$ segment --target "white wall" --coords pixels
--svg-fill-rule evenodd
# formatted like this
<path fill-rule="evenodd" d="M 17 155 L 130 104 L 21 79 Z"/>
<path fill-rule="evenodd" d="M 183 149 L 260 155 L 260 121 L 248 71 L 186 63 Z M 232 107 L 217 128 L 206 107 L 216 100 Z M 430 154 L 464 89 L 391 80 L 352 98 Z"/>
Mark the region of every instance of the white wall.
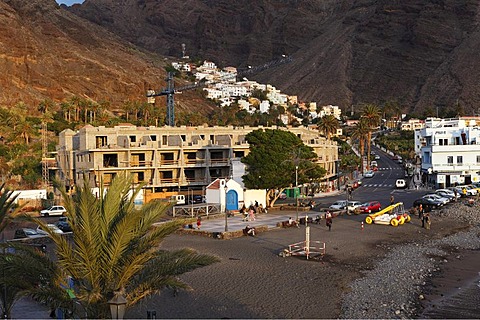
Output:
<path fill-rule="evenodd" d="M 261 190 L 257 189 L 255 190 L 251 189 L 249 190 L 245 190 L 244 193 L 244 201 L 246 208 L 250 205 L 255 203 L 255 201 L 258 201 L 258 203 L 263 205 L 263 207 L 266 207 L 266 190 Z"/>
<path fill-rule="evenodd" d="M 20 199 L 27 199 L 31 200 L 40 199 L 47 199 L 47 193 L 46 189 L 41 189 L 37 190 L 21 190 L 13 191 L 12 196 L 14 196 L 18 195 L 14 202 L 14 203 L 18 203 L 19 198 Z"/>

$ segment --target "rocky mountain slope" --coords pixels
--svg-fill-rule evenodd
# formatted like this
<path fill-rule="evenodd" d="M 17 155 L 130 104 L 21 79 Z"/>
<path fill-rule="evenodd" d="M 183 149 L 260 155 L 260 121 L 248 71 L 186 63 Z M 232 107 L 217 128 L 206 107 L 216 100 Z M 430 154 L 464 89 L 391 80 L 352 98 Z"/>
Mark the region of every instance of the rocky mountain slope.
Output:
<path fill-rule="evenodd" d="M 165 86 L 164 58 L 155 54 L 147 53 L 142 49 L 131 44 L 103 28 L 73 14 L 56 4 L 55 0 L 0 0 L 0 85 L 2 89 L 0 95 L 0 105 L 11 106 L 22 101 L 33 108 L 42 100 L 49 99 L 56 101 L 68 100 L 72 96 L 87 98 L 97 102 L 108 101 L 113 109 L 120 107 L 125 100 L 146 102 L 146 90 L 151 88 L 158 90 Z M 159 99 L 159 106 L 165 105 L 165 99 Z M 183 103 L 181 107 L 189 109 L 190 105 Z M 193 94 L 189 99 L 198 103 Z"/>
<path fill-rule="evenodd" d="M 479 17 L 479 2 L 475 0 L 413 0 L 409 1 L 385 0 L 260 0 L 256 1 L 200 0 L 177 1 L 172 0 L 94 0 L 87 0 L 81 5 L 75 5 L 67 10 L 104 27 L 126 40 L 146 49 L 165 55 L 181 56 L 181 44 L 185 42 L 188 55 L 205 59 L 211 59 L 221 65 L 253 65 L 267 61 L 285 53 L 293 56 L 295 62 L 262 73 L 254 78 L 273 84 L 290 94 L 298 94 L 302 99 L 337 104 L 345 108 L 362 103 L 381 103 L 395 101 L 404 107 L 404 111 L 421 111 L 428 107 L 439 108 L 460 104 L 470 113 L 477 110 L 480 100 L 479 78 L 480 74 L 480 61 L 477 57 L 480 48 Z"/>
<path fill-rule="evenodd" d="M 286 54 L 293 56 L 293 63 L 276 67 L 247 77 L 272 84 L 289 94 L 296 94 L 303 100 L 314 100 L 322 104 L 336 104 L 347 110 L 364 103 L 396 102 L 403 107 L 403 111 L 420 113 L 427 108 L 438 109 L 460 104 L 470 114 L 478 111 L 480 99 L 480 59 L 479 2 L 475 0 L 413 0 L 409 1 L 385 0 L 240 0 L 236 1 L 220 0 L 86 0 L 83 4 L 70 7 L 58 6 L 54 0 L 0 0 L 0 104 L 9 105 L 22 101 L 34 104 L 46 98 L 60 101 L 74 95 L 118 105 L 127 100 L 143 101 L 147 88 L 161 89 L 164 85 L 166 56 L 182 56 L 182 43 L 186 43 L 186 54 L 194 58 L 211 59 L 221 66 L 232 65 L 241 67 L 260 64 Z M 183 93 L 178 108 L 205 113 L 214 110 L 193 91 Z"/>

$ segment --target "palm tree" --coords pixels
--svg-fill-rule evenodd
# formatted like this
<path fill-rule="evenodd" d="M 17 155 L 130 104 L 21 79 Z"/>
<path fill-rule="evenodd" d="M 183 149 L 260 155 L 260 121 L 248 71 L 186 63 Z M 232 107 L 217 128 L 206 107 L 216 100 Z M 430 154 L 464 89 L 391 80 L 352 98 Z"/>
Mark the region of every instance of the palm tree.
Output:
<path fill-rule="evenodd" d="M 1 197 L 0 195 L 0 232 L 2 232 L 2 244 L 1 244 L 3 253 L 1 256 L 0 262 L 2 269 L 6 273 L 3 262 L 5 261 L 6 255 L 4 250 L 5 246 L 3 232 L 8 225 L 18 214 L 19 209 L 14 210 L 15 206 L 15 201 L 18 195 L 14 195 L 14 192 L 5 188 L 5 183 L 0 186 Z M 16 277 L 7 277 L 3 276 L 0 280 L 0 288 L 1 292 L 0 297 L 2 316 L 5 318 L 10 318 L 10 312 L 15 302 L 19 297 L 15 298 L 17 295 L 16 291 L 13 287 L 14 283 L 7 283 L 7 280 L 12 280 L 16 281 L 20 279 Z"/>
<path fill-rule="evenodd" d="M 369 167 L 370 161 L 371 145 L 372 133 L 378 126 L 381 118 L 381 114 L 380 110 L 377 105 L 371 104 L 367 104 L 366 106 L 365 104 L 362 114 L 361 118 L 365 119 L 368 129 L 367 153 L 367 167 Z"/>
<path fill-rule="evenodd" d="M 359 149 L 361 160 L 361 166 L 362 166 L 361 170 L 363 173 L 363 158 L 365 151 L 365 144 L 368 140 L 368 131 L 369 133 L 368 127 L 365 120 L 362 118 L 354 127 L 353 129 L 352 136 L 353 139 L 358 140 L 359 145 Z"/>
<path fill-rule="evenodd" d="M 319 130 L 323 132 L 327 138 L 329 141 L 332 135 L 332 134 L 336 133 L 336 131 L 340 126 L 340 125 L 337 119 L 332 115 L 326 115 L 322 117 L 318 123 Z"/>
<path fill-rule="evenodd" d="M 163 217 L 169 203 L 151 202 L 140 209 L 135 208 L 134 199 L 140 190 L 141 186 L 134 190 L 132 195 L 131 180 L 124 176 L 119 175 L 113 181 L 107 192 L 102 189 L 98 198 L 93 195 L 87 182 L 72 196 L 68 195 L 63 187 L 61 188 L 70 223 L 74 233 L 73 244 L 61 235 L 49 233 L 56 246 L 57 265 L 59 269 L 55 283 L 60 283 L 69 277 L 74 278 L 74 292 L 78 301 L 83 307 L 88 318 L 107 318 L 109 313 L 108 301 L 112 298 L 115 292 L 120 292 L 128 299 L 127 308 L 148 296 L 157 293 L 165 286 L 176 288 L 188 288 L 187 284 L 176 277 L 181 274 L 218 261 L 215 257 L 198 254 L 189 249 L 168 252 L 159 249 L 159 245 L 165 237 L 177 230 L 186 221 L 174 220 L 154 226 Z M 33 219 L 36 223 L 45 226 L 41 219 Z"/>

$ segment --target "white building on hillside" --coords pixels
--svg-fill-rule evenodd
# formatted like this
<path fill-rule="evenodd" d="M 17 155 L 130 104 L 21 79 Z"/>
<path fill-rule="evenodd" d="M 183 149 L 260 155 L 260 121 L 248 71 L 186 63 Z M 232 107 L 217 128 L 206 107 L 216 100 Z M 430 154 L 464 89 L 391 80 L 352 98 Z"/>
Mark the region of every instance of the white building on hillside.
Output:
<path fill-rule="evenodd" d="M 421 158 L 421 167 L 420 169 L 424 183 L 428 183 L 440 187 L 447 187 L 453 185 L 467 184 L 480 181 L 480 128 L 475 120 L 426 118 L 425 127 L 415 131 L 415 151 L 417 156 Z"/>
<path fill-rule="evenodd" d="M 320 118 L 325 116 L 328 115 L 333 115 L 336 119 L 340 120 L 341 118 L 341 110 L 338 106 L 328 105 L 326 106 L 322 106 L 319 115 Z"/>

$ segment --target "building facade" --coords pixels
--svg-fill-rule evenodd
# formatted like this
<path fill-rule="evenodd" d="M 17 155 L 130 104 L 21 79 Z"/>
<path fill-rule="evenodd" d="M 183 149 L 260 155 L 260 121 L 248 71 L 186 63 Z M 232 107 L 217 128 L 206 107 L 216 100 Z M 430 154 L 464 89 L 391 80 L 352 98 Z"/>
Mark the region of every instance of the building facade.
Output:
<path fill-rule="evenodd" d="M 263 127 L 209 127 L 205 126 L 193 127 L 138 127 L 127 123 L 111 128 L 86 126 L 76 132 L 69 129 L 60 132 L 56 158 L 58 167 L 57 178 L 64 182 L 69 189 L 84 182 L 85 177 L 91 187 L 108 186 L 117 174 L 124 172 L 132 175 L 134 185 L 146 183 L 145 189 L 155 192 L 184 191 L 191 189 L 200 190 L 218 178 L 239 177 L 245 169 L 234 167 L 239 166 L 241 158 L 249 153 L 249 145 L 245 139 L 246 134 Z M 335 163 L 338 159 L 338 148 L 336 142 L 324 139 L 315 129 L 302 127 L 296 128 L 282 128 L 277 129 L 287 130 L 295 134 L 307 145 L 311 146 L 318 155 L 318 162 L 327 170 L 326 182 L 336 176 Z"/>
<path fill-rule="evenodd" d="M 467 184 L 480 181 L 480 127 L 478 127 L 475 119 L 449 119 L 427 118 L 425 121 L 425 127 L 415 131 L 415 151 L 417 155 L 421 160 L 421 166 L 420 171 L 424 183 L 438 187 L 448 187 L 454 185 L 458 185 Z"/>

